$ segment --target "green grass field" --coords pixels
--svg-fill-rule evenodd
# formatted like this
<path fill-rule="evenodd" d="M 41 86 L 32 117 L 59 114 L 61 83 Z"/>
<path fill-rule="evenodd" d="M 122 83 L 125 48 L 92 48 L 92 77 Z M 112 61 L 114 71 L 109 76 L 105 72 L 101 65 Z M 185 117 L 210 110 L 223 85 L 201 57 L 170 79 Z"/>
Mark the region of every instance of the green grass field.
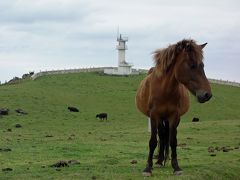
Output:
<path fill-rule="evenodd" d="M 149 134 L 147 130 L 147 119 L 135 109 L 135 95 L 138 85 L 145 75 L 127 77 L 105 76 L 94 73 L 80 73 L 78 74 L 56 75 L 41 77 L 34 81 L 28 80 L 18 84 L 0 86 L 0 107 L 6 107 L 10 109 L 9 115 L 0 118 L 0 148 L 11 148 L 8 152 L 0 151 L 0 179 L 103 179 L 120 179 L 124 180 L 137 179 L 143 179 L 142 172 L 146 164 L 148 149 Z M 165 167 L 160 169 L 154 168 L 153 175 L 150 179 L 240 179 L 240 149 L 236 149 L 240 146 L 240 88 L 221 85 L 212 84 L 213 97 L 210 102 L 199 105 L 192 96 L 190 111 L 182 119 L 178 129 L 178 155 L 180 167 L 184 170 L 184 175 L 176 177 L 172 175 L 172 169 L 169 161 Z M 60 160 L 73 160 L 81 162 L 79 164 L 57 169 L 49 166 Z M 233 148 L 229 152 L 215 151 L 213 156 L 208 151 L 209 146 L 216 147 L 224 147 Z M 110 120 L 103 122 L 96 119 L 96 113 L 107 112 Z M 79 108 L 80 113 L 72 113 L 68 111 L 67 106 L 75 106 Z M 28 115 L 17 115 L 15 111 L 18 107 L 26 111 Z M 195 123 L 191 122 L 193 117 L 199 117 L 201 122 Z M 12 168 L 13 171 L 2 172 L 3 168 Z M 15 124 L 21 124 L 23 128 L 16 128 Z M 137 160 L 137 164 L 131 164 L 131 160 Z"/>

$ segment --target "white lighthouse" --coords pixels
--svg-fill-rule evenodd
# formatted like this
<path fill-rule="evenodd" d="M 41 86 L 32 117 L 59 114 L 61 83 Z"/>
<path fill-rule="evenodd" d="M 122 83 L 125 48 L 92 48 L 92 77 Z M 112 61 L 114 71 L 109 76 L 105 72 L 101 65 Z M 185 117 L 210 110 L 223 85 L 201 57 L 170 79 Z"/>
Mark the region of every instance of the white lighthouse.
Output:
<path fill-rule="evenodd" d="M 118 43 L 116 47 L 116 48 L 118 51 L 118 67 L 116 68 L 112 68 L 104 69 L 104 73 L 106 74 L 117 75 L 131 75 L 132 73 L 132 64 L 126 62 L 126 58 L 125 54 L 127 49 L 126 43 L 128 40 L 128 38 L 127 37 L 123 37 L 121 34 L 117 37 L 117 41 Z"/>

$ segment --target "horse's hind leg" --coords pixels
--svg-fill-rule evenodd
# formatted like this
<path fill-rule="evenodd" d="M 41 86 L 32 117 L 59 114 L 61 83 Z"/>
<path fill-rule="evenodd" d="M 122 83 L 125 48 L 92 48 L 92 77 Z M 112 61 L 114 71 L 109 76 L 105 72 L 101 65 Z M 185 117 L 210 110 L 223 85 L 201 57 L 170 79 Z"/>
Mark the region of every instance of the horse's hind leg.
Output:
<path fill-rule="evenodd" d="M 152 172 L 153 161 L 153 157 L 154 151 L 157 145 L 157 122 L 156 120 L 151 118 L 151 137 L 149 143 L 149 152 L 148 159 L 146 167 L 143 171 L 143 175 L 146 176 L 151 176 Z"/>
<path fill-rule="evenodd" d="M 177 175 L 181 175 L 183 172 L 181 168 L 179 167 L 177 159 L 177 153 L 176 149 L 177 145 L 177 127 L 178 123 L 176 124 L 174 123 L 170 125 L 170 144 L 172 153 L 171 156 L 171 163 L 174 170 L 174 174 Z M 180 121 L 179 119 L 178 122 Z"/>
<path fill-rule="evenodd" d="M 159 143 L 159 150 L 158 159 L 156 163 L 157 168 L 158 167 L 162 167 L 163 166 L 164 156 L 164 152 L 166 144 L 164 136 L 165 134 L 164 124 L 162 123 L 165 123 L 161 120 L 158 125 L 158 129 Z"/>

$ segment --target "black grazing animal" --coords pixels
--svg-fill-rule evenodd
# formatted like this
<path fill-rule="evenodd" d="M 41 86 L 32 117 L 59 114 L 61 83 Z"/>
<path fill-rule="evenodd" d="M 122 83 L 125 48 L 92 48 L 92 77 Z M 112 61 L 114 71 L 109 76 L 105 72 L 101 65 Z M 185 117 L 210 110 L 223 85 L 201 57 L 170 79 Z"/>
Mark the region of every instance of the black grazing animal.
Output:
<path fill-rule="evenodd" d="M 199 118 L 194 117 L 192 120 L 192 122 L 199 122 Z"/>
<path fill-rule="evenodd" d="M 96 117 L 97 118 L 101 119 L 102 120 L 106 119 L 107 121 L 107 113 L 99 113 L 101 114 L 97 114 Z"/>
<path fill-rule="evenodd" d="M 74 112 L 79 112 L 79 111 L 76 107 L 72 107 L 70 106 L 68 107 L 69 111 Z"/>

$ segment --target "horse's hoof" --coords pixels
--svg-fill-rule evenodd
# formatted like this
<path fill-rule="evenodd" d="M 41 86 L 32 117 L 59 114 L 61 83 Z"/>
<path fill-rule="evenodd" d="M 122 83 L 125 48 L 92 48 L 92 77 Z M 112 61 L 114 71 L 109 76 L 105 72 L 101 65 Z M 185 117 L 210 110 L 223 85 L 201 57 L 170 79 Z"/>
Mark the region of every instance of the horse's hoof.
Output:
<path fill-rule="evenodd" d="M 181 170 L 177 170 L 179 171 L 174 171 L 173 174 L 177 176 L 184 174 L 183 173 L 183 171 Z"/>
<path fill-rule="evenodd" d="M 142 176 L 143 175 L 145 177 L 150 177 L 152 174 L 152 170 L 151 169 L 153 168 L 147 167 L 143 170 Z"/>
<path fill-rule="evenodd" d="M 156 163 L 155 166 L 156 168 L 160 168 L 164 166 L 163 165 L 162 163 Z"/>
<path fill-rule="evenodd" d="M 150 172 L 144 172 L 141 174 L 145 177 L 151 177 L 152 175 L 152 173 Z"/>

